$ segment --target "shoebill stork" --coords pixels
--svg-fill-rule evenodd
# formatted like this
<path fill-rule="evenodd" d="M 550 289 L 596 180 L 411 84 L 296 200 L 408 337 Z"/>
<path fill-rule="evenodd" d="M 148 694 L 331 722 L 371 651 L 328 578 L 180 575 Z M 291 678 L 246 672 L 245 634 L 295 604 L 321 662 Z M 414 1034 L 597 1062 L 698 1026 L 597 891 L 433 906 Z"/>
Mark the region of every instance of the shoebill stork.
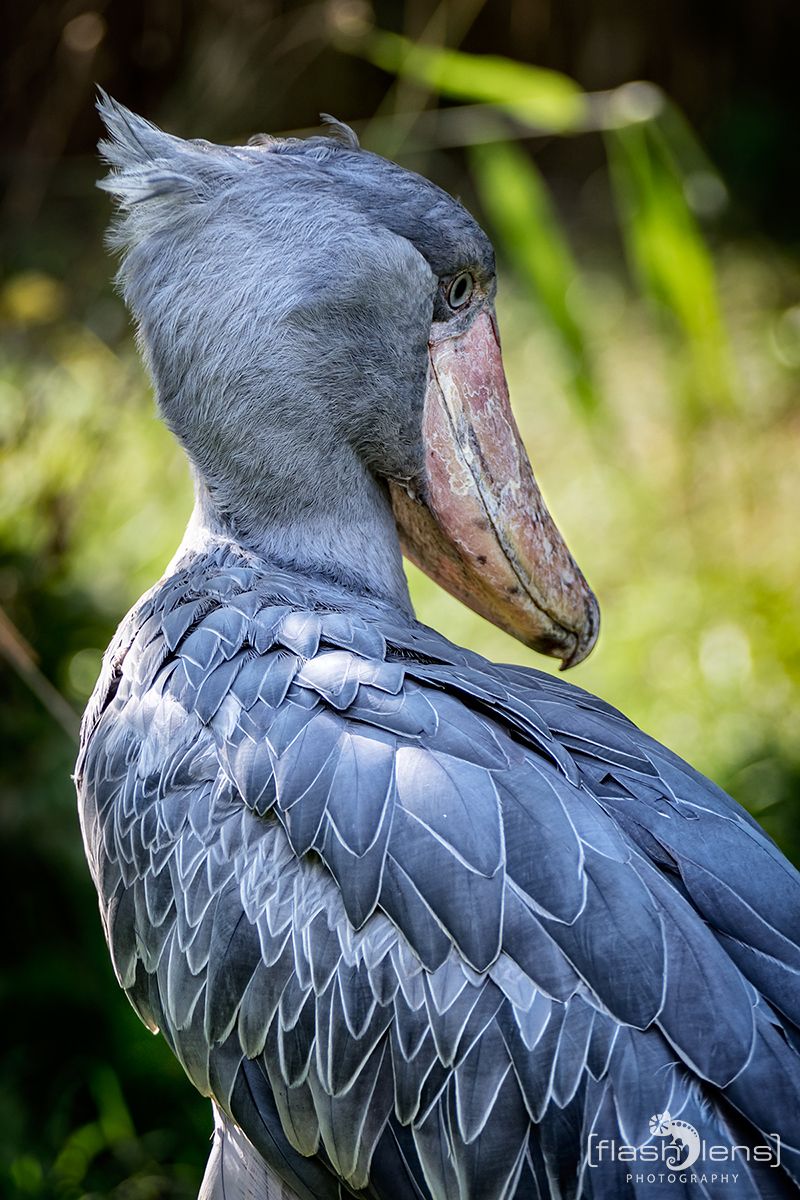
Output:
<path fill-rule="evenodd" d="M 597 604 L 542 502 L 509 407 L 494 310 L 495 276 L 491 244 L 465 208 L 429 181 L 361 149 L 349 129 L 331 120 L 329 136 L 224 146 L 175 138 L 102 96 L 108 189 L 121 208 L 111 239 L 123 254 L 120 276 L 165 420 L 189 455 L 197 498 L 185 539 L 163 578 L 136 604 L 113 639 L 86 714 L 76 775 L 84 840 L 117 978 L 143 1022 L 162 1034 L 197 1089 L 212 1100 L 217 1126 L 201 1196 L 230 1199 L 371 1197 L 375 1200 L 481 1200 L 668 1195 L 794 1196 L 800 1175 L 800 888 L 797 874 L 744 809 L 604 702 L 546 673 L 490 662 L 417 622 L 408 596 L 402 552 L 463 601 L 530 646 L 572 665 L 588 655 L 598 632 Z"/>

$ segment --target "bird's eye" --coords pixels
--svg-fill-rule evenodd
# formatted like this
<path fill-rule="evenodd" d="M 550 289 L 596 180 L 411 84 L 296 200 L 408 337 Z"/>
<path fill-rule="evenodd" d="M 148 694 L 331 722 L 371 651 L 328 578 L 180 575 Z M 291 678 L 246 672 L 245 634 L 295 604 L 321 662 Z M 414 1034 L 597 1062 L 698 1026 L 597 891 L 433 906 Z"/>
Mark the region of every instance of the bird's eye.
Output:
<path fill-rule="evenodd" d="M 449 285 L 446 292 L 447 301 L 450 307 L 455 310 L 462 308 L 467 304 L 471 297 L 474 289 L 474 280 L 472 275 L 465 271 L 456 276 Z"/>

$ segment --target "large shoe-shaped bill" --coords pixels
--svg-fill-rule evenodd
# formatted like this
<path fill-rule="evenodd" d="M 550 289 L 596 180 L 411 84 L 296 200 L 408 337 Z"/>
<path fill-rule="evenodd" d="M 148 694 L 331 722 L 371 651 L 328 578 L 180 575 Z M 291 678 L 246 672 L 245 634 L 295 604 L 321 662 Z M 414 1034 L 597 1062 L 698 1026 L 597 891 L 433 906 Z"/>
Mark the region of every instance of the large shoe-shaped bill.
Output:
<path fill-rule="evenodd" d="M 425 474 L 423 494 L 414 498 L 401 485 L 391 484 L 392 502 L 405 554 L 433 579 L 474 610 L 533 649 L 561 659 L 563 669 L 581 662 L 594 647 L 600 625 L 598 604 L 545 506 L 512 414 L 493 313 L 484 310 L 463 333 L 430 339 L 430 364 L 423 419 Z"/>

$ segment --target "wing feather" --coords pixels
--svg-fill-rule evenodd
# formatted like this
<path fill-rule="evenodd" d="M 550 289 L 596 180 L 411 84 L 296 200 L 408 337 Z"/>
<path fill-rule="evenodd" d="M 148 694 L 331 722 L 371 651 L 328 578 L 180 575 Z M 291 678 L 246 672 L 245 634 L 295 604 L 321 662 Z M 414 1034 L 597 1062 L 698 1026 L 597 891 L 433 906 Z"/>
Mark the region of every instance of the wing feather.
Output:
<path fill-rule="evenodd" d="M 711 1137 L 727 1130 L 746 1139 L 781 1132 L 788 1171 L 800 1177 L 799 889 L 796 875 L 754 823 L 733 802 L 605 704 L 564 682 L 520 667 L 495 666 L 369 601 L 306 595 L 306 582 L 223 548 L 167 578 L 123 624 L 87 716 L 78 776 L 85 838 L 116 973 L 145 1022 L 159 1026 L 198 1089 L 216 1098 L 271 1166 L 301 1194 L 331 1199 L 370 1186 L 378 1198 L 506 1200 L 574 1194 L 589 1183 L 582 1151 L 590 1132 L 640 1143 L 650 1111 L 682 1111 Z M 635 1194 L 623 1173 L 608 1194 Z"/>

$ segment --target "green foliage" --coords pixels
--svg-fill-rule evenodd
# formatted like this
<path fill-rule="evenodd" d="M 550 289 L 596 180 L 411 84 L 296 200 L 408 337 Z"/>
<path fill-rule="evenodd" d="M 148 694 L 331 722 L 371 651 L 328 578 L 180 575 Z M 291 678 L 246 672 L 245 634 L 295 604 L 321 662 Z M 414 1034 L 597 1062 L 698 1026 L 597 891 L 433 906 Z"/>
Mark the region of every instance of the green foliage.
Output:
<path fill-rule="evenodd" d="M 571 364 L 571 392 L 583 410 L 597 409 L 598 396 L 575 298 L 577 273 L 542 181 L 529 156 L 508 140 L 522 132 L 559 136 L 604 131 L 621 232 L 635 280 L 676 336 L 679 359 L 677 394 L 691 422 L 712 408 L 730 406 L 734 391 L 713 263 L 690 203 L 702 211 L 724 199 L 724 188 L 682 117 L 657 88 L 647 84 L 628 84 L 607 93 L 585 93 L 566 75 L 506 59 L 416 44 L 398 35 L 375 30 L 357 44 L 370 61 L 449 98 L 471 101 L 513 120 L 513 125 L 496 123 L 495 144 L 472 149 L 475 185 L 502 252 L 523 274 L 537 296 L 542 313 Z"/>
<path fill-rule="evenodd" d="M 800 345 L 797 268 L 771 248 L 728 242 L 712 257 L 697 216 L 713 215 L 725 192 L 683 119 L 659 92 L 639 85 L 588 97 L 567 77 L 499 59 L 416 46 L 395 35 L 375 32 L 361 45 L 372 61 L 453 99 L 473 100 L 490 119 L 469 151 L 470 178 L 501 253 L 500 318 L 513 405 L 548 502 L 600 598 L 604 625 L 597 651 L 569 677 L 608 699 L 743 800 L 787 852 L 800 861 L 800 759 L 795 732 L 800 690 L 797 587 L 800 570 L 797 391 Z M 210 1133 L 210 1114 L 164 1045 L 143 1028 L 115 985 L 80 844 L 70 775 L 75 750 L 55 716 L 9 664 L 8 627 L 0 623 L 0 737 L 9 751 L 0 758 L 0 870 L 14 913 L 4 944 L 0 1018 L 10 1037 L 0 1067 L 0 1192 L 11 1197 L 63 1200 L 107 1196 L 130 1200 L 195 1196 Z M 20 270 L 0 290 L 4 343 L 0 364 L 0 608 L 11 621 L 18 653 L 79 712 L 92 687 L 103 650 L 123 613 L 165 568 L 181 536 L 191 505 L 191 484 L 181 453 L 154 415 L 149 388 L 124 327 L 119 301 L 104 293 L 85 303 L 72 274 L 54 265 L 76 257 L 66 241 L 48 256 L 36 246 L 37 272 Z M 537 166 L 518 140 L 518 133 L 585 134 L 603 130 L 618 218 L 635 288 L 609 249 L 567 232 Z M 412 593 L 421 619 L 490 657 L 555 669 L 471 613 L 411 568 Z M 101 251 L 98 229 L 83 237 Z"/>
<path fill-rule="evenodd" d="M 503 248 L 529 286 L 534 299 L 550 323 L 564 356 L 569 384 L 584 411 L 589 415 L 597 410 L 599 401 L 583 326 L 578 309 L 579 272 L 541 176 L 530 157 L 512 142 L 496 142 L 471 148 L 470 159 L 481 204 Z"/>
<path fill-rule="evenodd" d="M 609 129 L 606 133 L 612 180 L 620 214 L 620 223 L 629 259 L 643 291 L 680 332 L 688 352 L 680 391 L 696 418 L 708 408 L 728 404 L 731 399 L 731 380 L 727 343 L 719 307 L 714 266 L 686 197 L 686 184 L 668 140 L 665 128 L 655 121 L 641 121 Z"/>
<path fill-rule="evenodd" d="M 517 119 L 548 132 L 563 133 L 580 128 L 587 111 L 586 99 L 578 85 L 560 72 L 531 66 L 497 56 L 477 56 L 451 49 L 418 44 L 400 35 L 374 29 L 360 45 L 362 52 L 376 65 L 427 86 L 443 96 L 500 106 Z"/>
<path fill-rule="evenodd" d="M 14 912 L 4 940 L 0 1018 L 8 1036 L 0 1066 L 0 1195 L 61 1200 L 114 1195 L 123 1200 L 187 1200 L 196 1195 L 210 1127 L 208 1105 L 195 1095 L 165 1045 L 143 1028 L 115 983 L 102 937 L 95 893 L 83 859 L 71 777 L 77 748 L 60 723 L 4 658 L 8 648 L 7 626 L 0 624 L 0 740 L 7 750 L 0 758 L 0 872 Z M 16 276 L 0 293 L 5 347 L 0 360 L 0 608 L 18 632 L 16 646 L 79 714 L 95 681 L 102 653 L 130 600 L 159 576 L 175 547 L 175 535 L 189 511 L 190 487 L 180 453 L 153 414 L 151 397 L 131 347 L 119 354 L 72 315 L 75 304 L 53 277 Z M 116 300 L 100 299 L 97 305 L 118 307 Z"/>

